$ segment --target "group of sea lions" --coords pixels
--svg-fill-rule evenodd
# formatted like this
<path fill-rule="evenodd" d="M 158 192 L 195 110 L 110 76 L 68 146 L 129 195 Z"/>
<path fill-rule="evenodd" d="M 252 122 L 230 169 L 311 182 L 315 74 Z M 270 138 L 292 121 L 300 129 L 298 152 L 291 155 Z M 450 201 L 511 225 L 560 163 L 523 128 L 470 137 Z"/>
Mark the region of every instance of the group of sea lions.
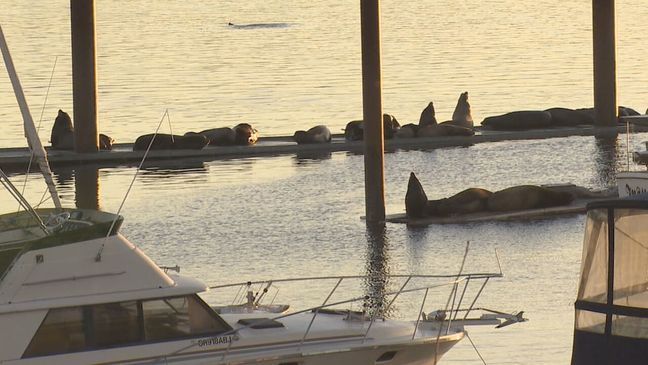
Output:
<path fill-rule="evenodd" d="M 74 150 L 74 127 L 71 118 L 67 113 L 60 109 L 59 108 L 50 136 L 50 142 L 53 149 L 62 150 Z M 114 142 L 114 139 L 104 134 L 99 134 L 99 146 L 100 150 L 112 150 L 112 146 Z"/>
<path fill-rule="evenodd" d="M 566 205 L 570 204 L 574 200 L 574 196 L 571 192 L 534 185 L 525 185 L 515 186 L 494 192 L 479 188 L 469 188 L 447 198 L 435 200 L 429 200 L 420 182 L 412 171 L 408 183 L 408 187 L 405 199 L 406 214 L 408 218 L 438 217 L 483 212 L 495 212 L 516 211 Z"/>
<path fill-rule="evenodd" d="M 501 115 L 488 117 L 483 120 L 481 124 L 485 129 L 500 130 L 520 130 L 539 129 L 559 127 L 570 127 L 582 125 L 594 125 L 595 119 L 594 108 L 569 109 L 569 108 L 556 107 L 544 110 L 537 110 L 515 111 Z M 618 111 L 619 117 L 641 115 L 636 110 L 627 107 L 619 106 Z"/>
<path fill-rule="evenodd" d="M 418 124 L 411 123 L 401 126 L 395 117 L 389 114 L 383 114 L 384 139 L 399 138 L 432 137 L 447 136 L 467 136 L 474 135 L 474 124 L 471 113 L 471 108 L 468 99 L 468 92 L 465 92 L 460 95 L 451 120 L 438 123 L 436 117 L 434 106 L 432 101 L 427 106 L 422 112 Z M 346 140 L 351 141 L 363 140 L 364 136 L 364 120 L 355 120 L 348 123 L 344 130 L 344 135 Z"/>
<path fill-rule="evenodd" d="M 208 145 L 215 146 L 254 145 L 258 139 L 258 131 L 247 123 L 240 123 L 232 128 L 226 127 L 216 128 L 205 130 L 198 132 L 189 131 L 182 135 L 158 134 L 148 134 L 138 137 L 134 143 L 133 150 L 145 150 L 149 148 L 153 150 L 190 149 L 201 149 Z"/>

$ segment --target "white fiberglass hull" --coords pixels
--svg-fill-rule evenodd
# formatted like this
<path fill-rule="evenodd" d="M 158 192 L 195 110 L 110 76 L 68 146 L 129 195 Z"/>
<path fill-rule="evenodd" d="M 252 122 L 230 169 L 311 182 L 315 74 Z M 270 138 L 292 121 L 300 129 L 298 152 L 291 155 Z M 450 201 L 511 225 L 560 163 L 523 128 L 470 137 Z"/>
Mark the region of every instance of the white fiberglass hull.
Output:
<path fill-rule="evenodd" d="M 627 171 L 629 172 L 619 172 L 617 175 L 617 182 L 619 197 L 622 198 L 634 195 L 646 193 L 648 192 L 648 171 L 639 171 L 633 172 Z"/>

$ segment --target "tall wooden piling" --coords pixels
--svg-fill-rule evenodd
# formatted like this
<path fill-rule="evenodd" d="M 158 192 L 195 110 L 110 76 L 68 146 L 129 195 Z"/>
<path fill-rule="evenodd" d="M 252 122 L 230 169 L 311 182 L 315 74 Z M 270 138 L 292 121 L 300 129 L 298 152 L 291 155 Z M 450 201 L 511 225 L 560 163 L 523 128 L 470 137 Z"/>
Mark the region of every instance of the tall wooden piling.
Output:
<path fill-rule="evenodd" d="M 95 28 L 95 9 L 94 0 L 70 0 L 73 85 L 73 110 L 75 151 L 80 153 L 95 152 L 99 151 L 99 143 L 97 117 L 97 86 L 96 63 Z"/>
<path fill-rule="evenodd" d="M 615 24 L 615 0 L 592 0 L 593 27 L 593 59 L 595 123 L 600 126 L 612 126 L 616 125 L 618 115 L 616 85 L 616 50 L 615 41 L 616 37 Z"/>
<path fill-rule="evenodd" d="M 381 222 L 385 220 L 384 175 L 384 136 L 382 117 L 381 82 L 380 37 L 380 21 L 379 0 L 361 0 L 361 23 L 363 106 L 364 136 L 365 191 L 366 218 L 369 223 Z"/>

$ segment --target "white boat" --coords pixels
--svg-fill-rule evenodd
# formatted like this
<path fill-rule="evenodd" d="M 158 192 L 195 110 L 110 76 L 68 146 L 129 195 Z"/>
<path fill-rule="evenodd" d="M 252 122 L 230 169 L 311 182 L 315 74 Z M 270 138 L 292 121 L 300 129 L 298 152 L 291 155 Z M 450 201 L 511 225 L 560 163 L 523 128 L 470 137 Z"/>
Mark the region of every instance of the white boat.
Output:
<path fill-rule="evenodd" d="M 648 221 L 648 195 L 632 195 L 623 199 L 593 202 L 588 205 L 582 256 L 580 280 L 575 308 L 576 312 L 572 359 L 572 365 L 643 365 L 648 363 L 648 229 L 646 225 Z"/>
<path fill-rule="evenodd" d="M 617 173 L 617 184 L 619 196 L 621 198 L 639 194 L 643 194 L 648 193 L 648 171 L 625 171 Z"/>
<path fill-rule="evenodd" d="M 386 307 L 365 305 L 360 311 L 352 311 L 347 307 L 352 303 L 367 303 L 364 296 L 329 302 L 341 282 L 352 277 L 309 278 L 335 281 L 335 285 L 322 304 L 315 307 L 289 311 L 287 306 L 263 302 L 267 289 L 255 294 L 250 288 L 253 283 L 241 283 L 245 296 L 231 305 L 219 307 L 209 306 L 199 294 L 210 289 L 202 282 L 158 266 L 136 246 L 118 232 L 123 219 L 120 215 L 99 211 L 61 207 L 51 177 L 45 153 L 37 136 L 0 28 L 2 52 L 24 117 L 30 144 L 42 169 L 55 204 L 53 209 L 33 209 L 0 169 L 0 182 L 22 207 L 21 211 L 0 216 L 0 364 L 209 364 L 302 365 L 436 364 L 441 356 L 464 337 L 466 324 L 497 324 L 501 326 L 524 320 L 521 313 L 511 315 L 494 311 L 475 319 L 468 318 L 486 283 L 492 278 L 502 277 L 501 272 L 434 276 L 406 276 L 399 291 L 382 294 L 391 301 Z M 421 306 L 417 316 L 411 321 L 386 319 L 384 315 L 401 293 L 421 293 Z M 451 288 L 445 308 L 425 316 L 423 308 L 430 290 L 440 285 Z M 477 282 L 483 282 L 468 308 L 460 309 L 461 303 L 467 300 L 466 285 Z M 407 286 L 414 277 L 437 278 L 443 284 Z M 277 283 L 306 279 L 292 279 L 256 282 L 266 288 Z"/>

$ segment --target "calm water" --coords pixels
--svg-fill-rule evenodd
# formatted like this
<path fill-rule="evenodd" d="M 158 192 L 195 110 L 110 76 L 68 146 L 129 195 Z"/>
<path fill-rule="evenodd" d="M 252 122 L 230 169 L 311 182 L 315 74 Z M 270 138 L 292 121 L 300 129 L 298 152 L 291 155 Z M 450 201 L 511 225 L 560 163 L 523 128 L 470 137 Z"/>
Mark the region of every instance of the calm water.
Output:
<path fill-rule="evenodd" d="M 122 231 L 161 265 L 181 265 L 183 274 L 201 277 L 212 285 L 258 278 L 331 275 L 456 273 L 467 241 L 472 245 L 467 271 L 497 271 L 494 249 L 499 251 L 505 278 L 489 284 L 478 305 L 507 311 L 525 310 L 530 322 L 501 329 L 483 328 L 470 330 L 471 336 L 489 364 L 568 364 L 570 357 L 574 302 L 580 259 L 584 215 L 537 221 L 434 226 L 412 229 L 396 224 L 387 224 L 385 242 L 368 241 L 366 227 L 360 218 L 364 213 L 363 156 L 343 153 L 319 156 L 290 156 L 154 165 L 142 170 L 121 213 L 127 217 Z M 387 210 L 391 213 L 402 212 L 409 171 L 416 171 L 431 199 L 449 195 L 471 185 L 494 190 L 515 184 L 569 182 L 593 188 L 602 188 L 614 184 L 615 172 L 626 165 L 625 138 L 621 135 L 618 140 L 597 140 L 592 137 L 574 137 L 535 141 L 504 142 L 426 151 L 399 151 L 386 154 Z M 99 169 L 101 207 L 116 212 L 135 171 L 133 167 Z M 320 287 L 300 286 L 285 288 L 278 294 L 280 298 L 317 305 L 324 297 L 313 294 L 329 291 L 333 282 Z M 482 364 L 467 341 L 462 341 L 442 362 L 448 364 Z M 56 170 L 56 178 L 65 205 L 75 205 L 74 170 Z M 393 316 L 404 317 L 415 315 L 421 300 L 419 295 L 399 301 Z M 30 175 L 25 193 L 30 201 L 38 201 L 45 188 L 39 176 Z M 428 300 L 427 310 L 442 308 L 449 292 L 448 288 L 434 293 L 434 300 Z M 227 302 L 234 295 L 211 292 L 205 296 L 214 302 Z M 3 213 L 16 208 L 4 191 L 0 198 Z M 648 134 L 632 135 L 632 148 L 638 148 Z M 398 290 L 399 282 L 388 282 L 387 290 Z M 12 180 L 19 185 L 24 179 L 24 175 L 13 175 Z"/>
<path fill-rule="evenodd" d="M 122 231 L 161 265 L 180 265 L 184 274 L 199 276 L 211 285 L 256 278 L 377 273 L 453 273 L 458 270 L 466 241 L 473 242 L 468 271 L 497 270 L 493 251 L 497 247 L 506 277 L 488 286 L 480 305 L 508 310 L 525 310 L 530 322 L 497 330 L 483 327 L 470 332 L 488 364 L 568 364 L 584 216 L 539 221 L 436 226 L 416 230 L 388 223 L 385 243 L 368 242 L 364 221 L 363 157 L 354 154 L 336 153 L 320 156 L 292 156 L 201 162 L 186 161 L 147 167 L 140 175 L 122 212 L 127 218 Z M 326 122 L 335 131 L 361 115 L 359 4 L 350 1 L 292 2 L 269 1 L 191 3 L 176 1 L 97 1 L 100 130 L 125 143 L 154 130 L 165 108 L 170 110 L 174 133 L 251 121 L 263 135 L 291 134 L 296 129 Z M 434 100 L 440 119 L 449 118 L 460 92 L 469 90 L 475 119 L 516 109 L 562 106 L 578 107 L 592 105 L 590 1 L 478 1 L 461 2 L 443 1 L 382 1 L 384 108 L 403 122 L 414 121 L 428 101 Z M 582 137 L 483 144 L 470 147 L 422 151 L 400 151 L 386 155 L 387 211 L 401 213 L 409 172 L 416 171 L 430 199 L 443 197 L 473 185 L 495 190 L 516 184 L 570 182 L 593 188 L 613 186 L 615 173 L 626 164 L 625 136 L 616 141 Z M 58 56 L 52 87 L 44 114 L 42 139 L 46 141 L 57 109 L 72 110 L 68 0 L 46 0 L 36 5 L 15 1 L 3 5 L 1 21 L 35 116 L 38 121 L 54 59 Z M 648 51 L 641 37 L 646 34 L 648 10 L 640 0 L 618 3 L 619 102 L 642 111 L 648 106 Z M 3 122 L 0 146 L 25 146 L 18 109 L 7 78 L 0 83 L 0 118 Z M 116 212 L 135 171 L 127 166 L 99 170 L 101 208 Z M 462 342 L 442 360 L 447 364 L 482 364 L 467 340 Z M 57 183 L 66 205 L 75 205 L 75 171 L 56 170 Z M 297 287 L 282 291 L 280 296 L 316 303 L 312 287 Z M 45 190 L 39 176 L 32 175 L 25 190 L 29 201 L 38 201 Z M 225 23 L 285 23 L 278 27 L 236 29 Z M 394 316 L 405 316 L 420 304 L 419 298 L 400 304 Z M 0 193 L 2 212 L 12 211 L 15 205 L 4 192 Z M 639 148 L 646 135 L 633 135 L 630 150 Z M 442 307 L 448 293 L 441 293 L 428 310 Z M 12 180 L 19 185 L 24 175 L 13 175 Z M 210 293 L 209 300 L 223 300 L 217 293 Z"/>
<path fill-rule="evenodd" d="M 314 1 L 298 0 L 289 2 L 273 0 L 199 2 L 139 0 L 96 1 L 100 131 L 114 137 L 119 142 L 131 142 L 139 135 L 153 132 L 165 109 L 169 109 L 174 133 L 231 125 L 244 121 L 253 123 L 263 135 L 285 135 L 321 123 L 338 132 L 350 120 L 362 117 L 359 1 L 340 0 Z M 406 1 L 382 0 L 383 94 L 384 109 L 403 123 L 417 121 L 420 113 L 430 100 L 434 100 L 439 120 L 449 119 L 460 93 L 469 90 L 474 120 L 513 110 L 559 106 L 580 107 L 593 105 L 592 86 L 591 1 L 526 0 L 462 1 Z M 4 1 L 0 19 L 36 120 L 40 119 L 50 74 L 58 55 L 52 86 L 44 112 L 42 137 L 46 142 L 58 108 L 72 113 L 69 0 L 44 0 L 34 4 L 22 1 Z M 619 103 L 643 112 L 648 106 L 648 49 L 645 44 L 648 10 L 643 0 L 617 2 Z M 24 146 L 19 111 L 3 69 L 0 81 L 0 118 L 3 122 L 0 146 Z M 279 23 L 283 26 L 268 28 L 231 28 L 226 24 Z"/>

